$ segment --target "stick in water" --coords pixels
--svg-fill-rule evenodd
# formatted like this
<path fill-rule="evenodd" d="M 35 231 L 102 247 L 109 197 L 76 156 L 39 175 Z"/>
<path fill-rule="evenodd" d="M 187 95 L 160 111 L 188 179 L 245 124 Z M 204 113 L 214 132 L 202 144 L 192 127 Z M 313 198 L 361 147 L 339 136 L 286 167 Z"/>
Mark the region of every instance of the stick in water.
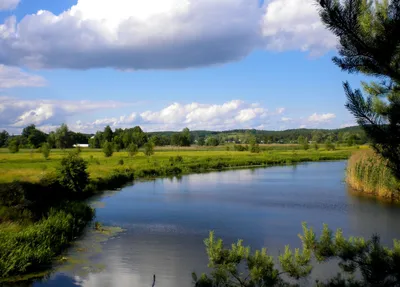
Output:
<path fill-rule="evenodd" d="M 154 273 L 153 278 L 153 282 L 152 287 L 156 286 L 155 285 L 156 280 L 156 276 Z"/>

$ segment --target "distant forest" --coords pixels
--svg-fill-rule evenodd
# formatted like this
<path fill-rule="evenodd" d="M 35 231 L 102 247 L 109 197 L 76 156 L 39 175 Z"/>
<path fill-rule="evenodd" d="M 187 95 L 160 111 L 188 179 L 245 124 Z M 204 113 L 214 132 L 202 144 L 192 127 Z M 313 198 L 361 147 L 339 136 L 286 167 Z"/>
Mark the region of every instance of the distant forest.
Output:
<path fill-rule="evenodd" d="M 33 125 L 24 128 L 21 135 L 11 135 L 6 131 L 0 132 L 0 147 L 27 148 L 40 148 L 44 143 L 48 143 L 51 148 L 71 148 L 75 144 L 88 144 L 93 148 L 101 148 L 105 142 L 113 143 L 116 150 L 126 149 L 131 143 L 140 147 L 149 142 L 153 143 L 156 146 L 182 146 L 199 145 L 216 146 L 226 144 L 247 144 L 251 142 L 255 142 L 259 144 L 298 144 L 300 138 L 304 141 L 319 143 L 325 143 L 327 142 L 350 145 L 348 146 L 365 144 L 368 140 L 362 129 L 357 126 L 331 130 L 325 129 L 295 129 L 280 131 L 269 131 L 252 129 L 248 130 L 210 131 L 203 130 L 197 131 L 191 131 L 186 128 L 179 132 L 170 131 L 145 133 L 139 126 L 127 129 L 116 129 L 113 131 L 109 125 L 103 131 L 99 131 L 94 134 L 77 133 L 70 130 L 67 125 L 63 124 L 55 131 L 48 134 L 41 131 Z"/>

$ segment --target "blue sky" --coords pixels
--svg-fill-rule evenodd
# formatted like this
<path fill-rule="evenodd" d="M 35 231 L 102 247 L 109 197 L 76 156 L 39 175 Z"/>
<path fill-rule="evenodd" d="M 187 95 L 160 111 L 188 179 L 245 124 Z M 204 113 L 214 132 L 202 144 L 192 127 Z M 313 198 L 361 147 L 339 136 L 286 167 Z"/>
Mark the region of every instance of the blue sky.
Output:
<path fill-rule="evenodd" d="M 187 126 L 191 129 L 223 130 L 237 128 L 254 128 L 272 130 L 306 127 L 311 128 L 336 128 L 355 124 L 354 120 L 344 106 L 346 101 L 341 82 L 348 79 L 354 87 L 359 87 L 362 77 L 341 72 L 331 61 L 336 52 L 337 41 L 321 24 L 311 0 L 271 0 L 259 5 L 258 1 L 232 0 L 211 1 L 175 0 L 156 1 L 122 0 L 57 0 L 2 0 L 0 18 L 0 128 L 16 133 L 32 122 L 45 131 L 52 130 L 65 121 L 75 131 L 91 132 L 101 129 L 108 124 L 114 128 L 140 125 L 145 130 L 179 130 Z"/>

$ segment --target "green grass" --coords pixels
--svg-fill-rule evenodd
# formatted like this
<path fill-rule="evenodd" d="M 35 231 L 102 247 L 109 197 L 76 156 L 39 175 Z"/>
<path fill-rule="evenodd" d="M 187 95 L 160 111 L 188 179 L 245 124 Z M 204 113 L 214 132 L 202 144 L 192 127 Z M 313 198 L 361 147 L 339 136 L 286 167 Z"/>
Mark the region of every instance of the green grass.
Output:
<path fill-rule="evenodd" d="M 252 166 L 262 166 L 278 164 L 289 164 L 297 162 L 347 159 L 356 148 L 340 148 L 334 151 L 318 150 L 294 150 L 289 145 L 287 150 L 274 150 L 272 145 L 270 150 L 257 154 L 253 154 L 249 152 L 239 152 L 233 151 L 196 149 L 192 147 L 172 150 L 165 148 L 156 150 L 154 155 L 148 159 L 141 151 L 131 159 L 125 151 L 114 153 L 112 157 L 106 158 L 101 150 L 83 149 L 81 155 L 89 163 L 88 168 L 91 179 L 95 181 L 100 178 L 107 178 L 114 170 L 134 170 L 136 177 L 149 177 L 153 172 L 155 176 L 164 176 L 176 173 L 184 174 L 229 168 Z M 22 150 L 18 153 L 12 154 L 5 149 L 0 149 L 0 183 L 8 183 L 15 181 L 37 183 L 45 176 L 55 171 L 61 159 L 69 150 L 52 150 L 49 159 L 45 160 L 41 153 Z M 170 157 L 183 156 L 183 162 L 176 164 L 171 164 Z M 173 166 L 177 167 L 182 171 L 170 170 Z M 122 158 L 124 165 L 118 164 Z"/>
<path fill-rule="evenodd" d="M 365 194 L 384 199 L 387 199 L 393 201 L 400 201 L 400 183 L 395 178 L 387 166 L 386 161 L 369 149 L 368 151 L 362 151 L 355 153 L 350 157 L 346 173 L 346 180 L 350 186 L 351 186 L 356 190 Z"/>
<path fill-rule="evenodd" d="M 76 236 L 79 236 L 87 224 L 93 218 L 94 212 L 86 203 L 71 203 L 51 209 L 46 217 L 37 222 L 25 225 L 16 223 L 6 223 L 0 224 L 0 283 L 4 278 L 43 270 L 51 266 L 54 257 L 67 247 Z"/>

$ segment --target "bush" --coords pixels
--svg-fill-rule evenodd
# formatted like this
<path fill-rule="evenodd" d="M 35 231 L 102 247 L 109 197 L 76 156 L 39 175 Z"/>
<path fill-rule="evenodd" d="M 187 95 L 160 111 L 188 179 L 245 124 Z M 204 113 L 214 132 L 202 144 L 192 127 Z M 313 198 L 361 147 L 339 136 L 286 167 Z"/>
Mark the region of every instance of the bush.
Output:
<path fill-rule="evenodd" d="M 50 145 L 48 143 L 44 143 L 41 148 L 41 151 L 43 155 L 46 160 L 49 158 L 50 152 L 51 148 L 50 150 Z"/>
<path fill-rule="evenodd" d="M 318 150 L 319 148 L 319 146 L 317 142 L 314 142 L 313 146 L 315 150 Z"/>
<path fill-rule="evenodd" d="M 10 141 L 8 145 L 8 148 L 11 153 L 17 153 L 19 150 L 19 142 L 15 139 L 14 139 Z"/>
<path fill-rule="evenodd" d="M 89 181 L 89 175 L 87 169 L 87 162 L 83 160 L 80 156 L 75 153 L 70 153 L 61 160 L 61 164 L 57 171 L 57 175 L 60 185 L 69 191 L 74 192 L 82 192 L 85 188 Z"/>
<path fill-rule="evenodd" d="M 121 159 L 118 161 L 118 165 L 124 165 L 124 163 L 123 159 Z"/>
<path fill-rule="evenodd" d="M 154 147 L 153 143 L 149 142 L 145 144 L 144 147 L 144 153 L 146 156 L 150 156 L 154 154 Z"/>
<path fill-rule="evenodd" d="M 298 284 L 292 285 L 297 281 L 310 275 L 313 269 L 312 261 L 319 263 L 335 260 L 342 272 L 349 276 L 342 276 L 341 273 L 325 282 L 317 281 L 316 286 L 320 287 L 337 286 L 359 287 L 364 286 L 399 286 L 400 278 L 400 241 L 395 240 L 393 249 L 382 246 L 379 237 L 375 235 L 369 240 L 362 238 L 354 238 L 346 239 L 339 228 L 335 233 L 325 225 L 319 239 L 312 228 L 303 223 L 303 234 L 299 236 L 302 242 L 302 248 L 292 250 L 286 245 L 284 252 L 276 260 L 268 254 L 266 248 L 252 252 L 250 247 L 244 247 L 242 239 L 229 248 L 225 248 L 222 240 L 214 237 L 214 233 L 210 232 L 209 238 L 204 241 L 209 259 L 209 267 L 213 269 L 210 276 L 203 274 L 199 279 L 195 272 L 192 277 L 196 287 L 216 287 L 220 286 L 229 287 L 239 286 L 243 287 L 292 286 L 303 286 Z M 274 265 L 277 260 L 280 264 L 280 270 Z M 355 277 L 355 273 L 360 275 Z M 290 283 L 286 281 L 288 278 Z"/>
<path fill-rule="evenodd" d="M 334 144 L 329 140 L 328 139 L 325 143 L 325 146 L 326 150 L 331 151 L 329 150 L 334 150 L 336 149 Z"/>
<path fill-rule="evenodd" d="M 138 152 L 138 146 L 136 144 L 132 143 L 130 144 L 129 145 L 127 149 L 128 153 L 128 156 L 131 157 L 135 156 Z"/>
<path fill-rule="evenodd" d="M 111 157 L 114 151 L 114 148 L 113 143 L 106 141 L 103 146 L 103 151 L 105 155 L 105 157 Z"/>
<path fill-rule="evenodd" d="M 234 150 L 237 151 L 247 151 L 248 149 L 248 147 L 246 146 L 240 145 L 236 145 L 235 143 L 234 148 Z"/>

